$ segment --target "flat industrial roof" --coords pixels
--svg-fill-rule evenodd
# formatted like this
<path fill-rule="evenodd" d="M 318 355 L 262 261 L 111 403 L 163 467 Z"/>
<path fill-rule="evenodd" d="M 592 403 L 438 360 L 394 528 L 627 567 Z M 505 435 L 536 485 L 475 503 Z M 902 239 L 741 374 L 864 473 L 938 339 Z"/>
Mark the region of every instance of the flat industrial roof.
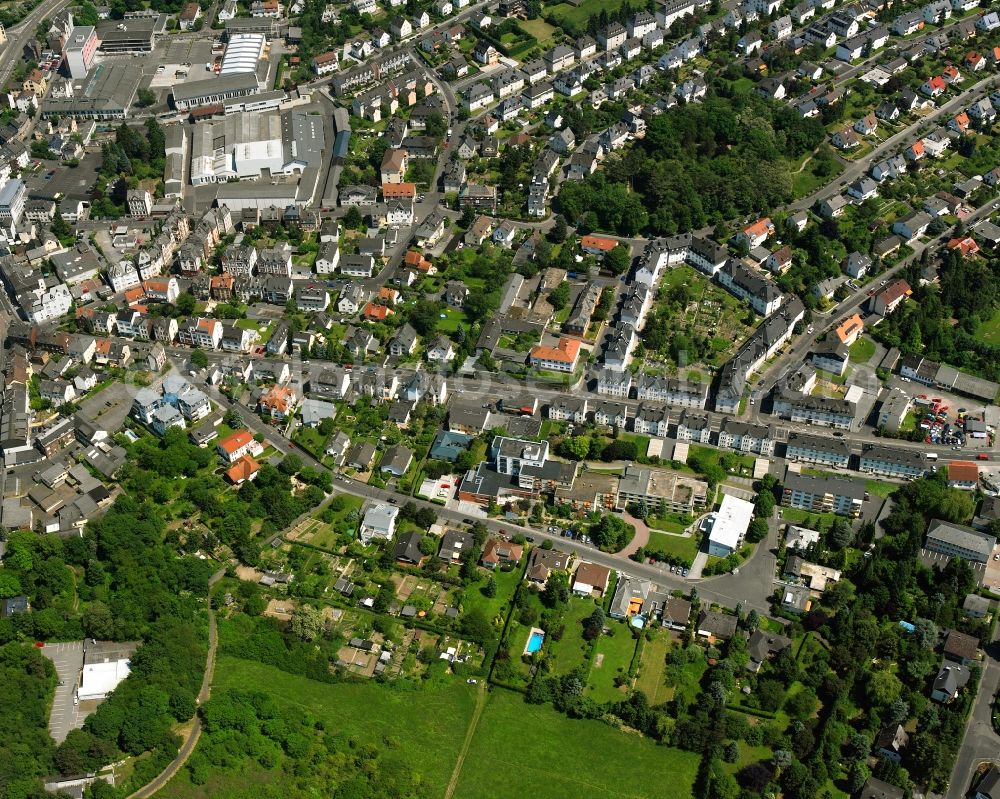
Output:
<path fill-rule="evenodd" d="M 738 547 L 740 541 L 746 532 L 753 517 L 754 509 L 754 503 L 726 494 L 723 498 L 720 508 L 716 513 L 714 522 L 709 537 L 711 542 L 720 544 L 734 550 Z"/>
<path fill-rule="evenodd" d="M 196 81 L 191 81 L 173 88 L 173 94 L 175 101 L 184 101 L 231 91 L 242 90 L 258 91 L 259 87 L 256 75 L 252 73 L 239 73 Z"/>

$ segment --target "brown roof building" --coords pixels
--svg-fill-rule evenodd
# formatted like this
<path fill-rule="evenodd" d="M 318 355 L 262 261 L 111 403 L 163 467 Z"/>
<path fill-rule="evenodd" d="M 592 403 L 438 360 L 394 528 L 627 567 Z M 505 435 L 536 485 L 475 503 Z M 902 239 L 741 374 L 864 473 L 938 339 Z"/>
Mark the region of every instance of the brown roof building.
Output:
<path fill-rule="evenodd" d="M 484 567 L 492 569 L 498 568 L 509 569 L 517 565 L 523 555 L 524 549 L 522 545 L 514 544 L 498 539 L 489 539 L 484 547 L 481 563 Z"/>
<path fill-rule="evenodd" d="M 947 634 L 943 648 L 943 652 L 946 658 L 956 661 L 964 665 L 975 659 L 979 643 L 978 639 L 974 637 L 956 630 L 951 630 Z"/>

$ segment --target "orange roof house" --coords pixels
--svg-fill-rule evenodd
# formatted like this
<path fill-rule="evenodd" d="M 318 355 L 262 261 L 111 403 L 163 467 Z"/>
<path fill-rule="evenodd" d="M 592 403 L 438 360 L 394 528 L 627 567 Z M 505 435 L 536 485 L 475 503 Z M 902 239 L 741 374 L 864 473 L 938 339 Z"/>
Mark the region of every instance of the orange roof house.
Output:
<path fill-rule="evenodd" d="M 970 119 L 968 115 L 965 111 L 963 111 L 956 115 L 949 123 L 949 127 L 961 133 L 967 132 L 970 124 Z"/>
<path fill-rule="evenodd" d="M 141 302 L 146 296 L 144 288 L 141 286 L 137 286 L 125 291 L 124 296 L 125 301 L 128 306 L 132 306 L 133 304 Z"/>
<path fill-rule="evenodd" d="M 384 286 L 379 289 L 377 297 L 378 301 L 383 304 L 390 303 L 394 304 L 398 302 L 400 296 L 399 291 L 390 287 Z"/>
<path fill-rule="evenodd" d="M 244 455 L 231 466 L 226 472 L 226 478 L 236 486 L 246 481 L 255 479 L 260 468 L 260 464 L 249 455 Z"/>
<path fill-rule="evenodd" d="M 365 307 L 362 315 L 365 320 L 372 321 L 383 321 L 390 316 L 395 314 L 394 310 L 384 305 L 378 304 L 370 301 Z"/>
<path fill-rule="evenodd" d="M 947 65 L 942 71 L 942 79 L 948 83 L 953 83 L 961 79 L 960 71 L 953 65 Z"/>
<path fill-rule="evenodd" d="M 234 276 L 228 272 L 223 272 L 222 274 L 216 275 L 210 277 L 210 291 L 227 290 L 232 290 L 234 283 Z"/>
<path fill-rule="evenodd" d="M 408 250 L 404 257 L 404 266 L 426 274 L 433 274 L 434 270 L 432 263 L 425 258 L 422 254 L 414 250 Z"/>
<path fill-rule="evenodd" d="M 979 53 L 971 50 L 965 57 L 964 61 L 967 67 L 973 70 L 977 70 L 982 69 L 985 65 L 985 58 Z"/>
<path fill-rule="evenodd" d="M 580 342 L 574 339 L 562 337 L 556 346 L 538 345 L 532 348 L 529 354 L 529 358 L 532 365 L 541 367 L 566 371 L 573 371 L 577 365 L 581 347 Z"/>
<path fill-rule="evenodd" d="M 954 238 L 947 243 L 947 248 L 953 251 L 957 250 L 961 253 L 963 257 L 968 257 L 973 256 L 979 253 L 980 249 L 975 240 L 970 237 Z"/>
<path fill-rule="evenodd" d="M 414 199 L 416 196 L 416 184 L 411 182 L 405 182 L 401 183 L 382 183 L 382 190 L 384 199 Z"/>
<path fill-rule="evenodd" d="M 283 419 L 289 417 L 293 413 L 298 400 L 297 396 L 292 388 L 285 386 L 274 385 L 260 396 L 258 403 L 262 412 L 267 412 L 272 418 Z"/>
<path fill-rule="evenodd" d="M 584 235 L 581 239 L 581 248 L 586 252 L 597 255 L 603 255 L 615 249 L 619 242 L 615 239 L 611 238 L 593 235 Z"/>
<path fill-rule="evenodd" d="M 848 346 L 852 345 L 864 331 L 864 325 L 860 314 L 855 313 L 854 315 L 842 321 L 835 329 L 836 334 L 841 342 Z"/>
<path fill-rule="evenodd" d="M 494 539 L 489 539 L 484 546 L 480 562 L 484 567 L 492 569 L 499 567 L 508 569 L 516 566 L 523 556 L 524 549 L 522 545 L 510 543 L 504 540 Z"/>
<path fill-rule="evenodd" d="M 751 247 L 758 246 L 775 233 L 775 225 L 769 217 L 763 217 L 748 225 L 743 228 L 738 235 L 738 238 L 744 240 Z"/>
<path fill-rule="evenodd" d="M 248 430 L 243 429 L 237 431 L 217 442 L 216 447 L 217 451 L 228 463 L 232 464 L 245 455 L 258 455 L 264 451 L 260 443 L 256 441 Z"/>

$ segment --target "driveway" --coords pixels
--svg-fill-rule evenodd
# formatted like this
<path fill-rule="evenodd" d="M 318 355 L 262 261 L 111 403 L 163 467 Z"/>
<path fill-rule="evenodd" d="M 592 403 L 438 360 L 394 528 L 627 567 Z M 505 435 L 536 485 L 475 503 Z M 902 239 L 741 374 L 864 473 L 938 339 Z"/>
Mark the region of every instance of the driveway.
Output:
<path fill-rule="evenodd" d="M 635 553 L 640 547 L 644 547 L 648 544 L 650 536 L 650 529 L 644 521 L 633 516 L 626 511 L 623 514 L 624 521 L 634 527 L 635 533 L 632 539 L 626 547 L 616 553 L 620 557 L 628 557 Z"/>
<path fill-rule="evenodd" d="M 83 641 L 48 644 L 42 648 L 42 654 L 54 662 L 58 676 L 58 681 L 49 721 L 50 733 L 57 744 L 63 742 L 70 731 L 81 727 L 86 714 L 80 712 L 80 706 L 73 701 L 83 664 Z"/>

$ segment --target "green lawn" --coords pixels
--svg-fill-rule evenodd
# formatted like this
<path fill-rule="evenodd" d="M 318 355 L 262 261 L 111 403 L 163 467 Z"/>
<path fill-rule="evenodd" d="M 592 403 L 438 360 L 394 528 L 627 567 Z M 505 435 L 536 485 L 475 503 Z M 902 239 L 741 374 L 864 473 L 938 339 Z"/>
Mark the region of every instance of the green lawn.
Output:
<path fill-rule="evenodd" d="M 598 721 L 569 719 L 546 705 L 527 705 L 522 696 L 497 689 L 491 696 L 479 723 L 459 779 L 453 799 L 495 799 L 499 797 L 539 796 L 548 799 L 649 799 L 668 796 L 672 799 L 689 799 L 696 773 L 699 756 L 672 748 L 657 746 L 650 740 L 620 732 Z"/>
<path fill-rule="evenodd" d="M 865 336 L 861 336 L 849 347 L 850 360 L 856 363 L 861 364 L 867 363 L 874 355 L 876 348 L 875 342 L 871 339 Z"/>
<path fill-rule="evenodd" d="M 543 20 L 541 17 L 531 20 L 520 20 L 518 23 L 523 30 L 532 35 L 537 39 L 540 47 L 544 48 L 554 34 L 556 29 Z"/>
<path fill-rule="evenodd" d="M 300 707 L 324 722 L 329 734 L 348 736 L 361 743 L 381 748 L 389 737 L 399 744 L 392 756 L 423 776 L 428 795 L 442 796 L 455 766 L 475 703 L 475 688 L 458 681 L 442 687 L 436 685 L 418 689 L 365 682 L 320 683 L 255 662 L 224 656 L 217 661 L 213 690 L 235 689 L 264 691 L 282 704 Z M 244 772 L 224 774 L 226 780 L 213 788 L 211 779 L 205 786 L 192 786 L 186 768 L 157 794 L 166 799 L 189 799 L 207 797 L 227 799 L 255 795 L 249 782 L 283 780 L 280 774 Z"/>
<path fill-rule="evenodd" d="M 672 696 L 677 698 L 685 705 L 694 701 L 700 691 L 700 682 L 708 666 L 707 661 L 699 647 L 697 651 L 698 657 L 691 662 L 681 665 L 668 665 L 665 670 L 667 684 L 672 690 Z"/>
<path fill-rule="evenodd" d="M 582 663 L 589 652 L 591 644 L 583 640 L 583 629 L 582 622 L 594 612 L 596 605 L 592 599 L 573 596 L 563 618 L 564 631 L 560 641 L 550 640 L 548 644 L 551 671 L 555 674 L 567 674 Z"/>
<path fill-rule="evenodd" d="M 362 504 L 362 498 L 344 494 L 339 496 L 344 504 L 343 509 L 335 513 L 332 524 L 321 523 L 319 528 L 308 543 L 321 547 L 329 549 L 335 548 L 339 537 L 341 533 L 356 533 L 357 522 L 348 523 L 346 517 L 354 511 L 359 511 Z"/>
<path fill-rule="evenodd" d="M 575 6 L 568 3 L 561 3 L 545 8 L 557 19 L 564 19 L 568 22 L 586 27 L 585 23 L 592 16 L 596 15 L 602 10 L 606 10 L 610 14 L 614 14 L 622 4 L 623 0 L 583 0 L 580 4 Z"/>
<path fill-rule="evenodd" d="M 670 640 L 666 633 L 660 633 L 652 640 L 645 643 L 640 662 L 639 670 L 634 687 L 644 692 L 652 705 L 656 705 L 671 698 L 673 691 L 666 684 L 666 657 L 672 645 Z"/>
<path fill-rule="evenodd" d="M 1000 308 L 998 308 L 991 318 L 981 323 L 976 332 L 976 337 L 993 346 L 1000 346 Z"/>
<path fill-rule="evenodd" d="M 491 620 L 501 614 L 514 594 L 521 577 L 522 572 L 520 567 L 511 571 L 498 570 L 492 573 L 497 587 L 496 595 L 491 598 L 485 596 L 481 590 L 487 583 L 487 579 L 484 575 L 482 580 L 460 592 L 461 596 L 460 608 L 465 614 L 476 608 L 481 609 L 487 618 Z"/>
<path fill-rule="evenodd" d="M 689 460 L 694 457 L 705 462 L 722 466 L 721 461 L 724 457 L 737 463 L 739 470 L 747 470 L 751 475 L 752 473 L 756 457 L 748 455 L 742 455 L 734 451 L 717 449 L 715 448 L 697 445 L 692 445 L 689 449 Z"/>
<path fill-rule="evenodd" d="M 454 333 L 460 325 L 466 324 L 466 319 L 463 311 L 450 307 L 442 310 L 440 314 L 445 316 L 445 318 L 438 318 L 437 331 L 446 335 Z"/>
<path fill-rule="evenodd" d="M 816 529 L 827 530 L 833 523 L 833 521 L 837 518 L 835 514 L 829 513 L 814 513 L 795 508 L 785 507 L 781 507 L 781 519 L 794 524 L 800 524 L 807 521 L 815 522 L 818 526 L 811 529 Z"/>
<path fill-rule="evenodd" d="M 592 663 L 586 691 L 587 696 L 599 703 L 623 699 L 626 695 L 624 689 L 615 686 L 614 681 L 617 676 L 627 677 L 628 669 L 635 651 L 635 641 L 628 626 L 624 623 L 611 623 L 611 627 L 615 632 L 614 636 L 604 635 L 597 639 L 595 659 Z"/>
<path fill-rule="evenodd" d="M 697 539 L 694 535 L 685 537 L 650 531 L 650 540 L 646 547 L 647 552 L 660 552 L 683 559 L 690 563 L 694 560 L 697 553 Z"/>
<path fill-rule="evenodd" d="M 329 437 L 321 434 L 317 428 L 301 426 L 296 428 L 293 434 L 293 441 L 301 446 L 316 458 L 321 460 L 324 456 L 325 448 Z"/>

